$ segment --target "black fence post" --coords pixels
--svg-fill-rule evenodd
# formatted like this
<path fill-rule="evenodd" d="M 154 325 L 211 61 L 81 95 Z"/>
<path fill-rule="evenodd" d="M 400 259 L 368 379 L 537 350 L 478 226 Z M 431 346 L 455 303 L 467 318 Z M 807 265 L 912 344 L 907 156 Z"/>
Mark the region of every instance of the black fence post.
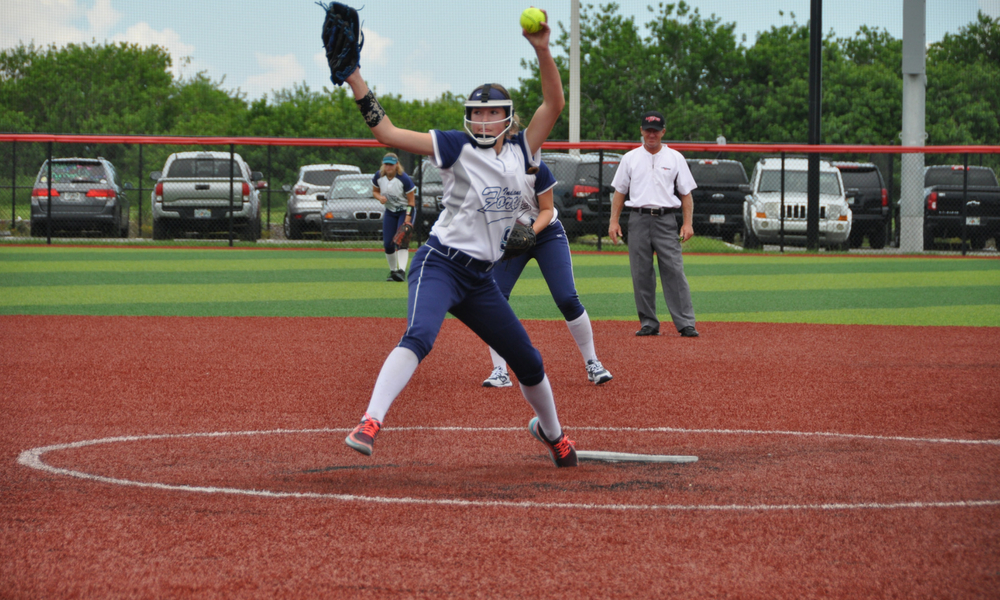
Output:
<path fill-rule="evenodd" d="M 602 240 L 601 229 L 603 221 L 603 205 L 605 193 L 603 183 L 604 156 L 603 147 L 598 150 L 599 159 L 598 170 L 598 217 L 597 224 L 598 228 L 597 235 L 597 247 L 598 251 L 602 251 Z"/>
<path fill-rule="evenodd" d="M 270 236 L 271 223 L 271 194 L 272 182 L 271 178 L 272 168 L 272 149 L 273 147 L 270 143 L 267 147 L 267 224 L 268 235 Z"/>
<path fill-rule="evenodd" d="M 229 246 L 233 248 L 234 242 L 233 217 L 234 205 L 235 165 L 234 166 L 235 154 L 235 145 L 231 143 L 230 146 L 229 168 L 230 172 L 229 208 L 228 227 L 228 232 Z"/>
<path fill-rule="evenodd" d="M 779 236 L 780 241 L 779 252 L 784 253 L 785 216 L 785 179 L 786 175 L 785 170 L 785 152 L 782 150 L 781 155 L 780 191 L 780 213 Z"/>
<path fill-rule="evenodd" d="M 968 171 L 969 167 L 968 160 L 968 153 L 964 153 L 963 158 L 963 183 L 962 220 L 961 229 L 962 233 L 961 238 L 961 252 L 964 257 L 967 253 L 969 245 L 968 240 L 968 230 L 967 226 L 968 222 L 967 212 L 968 200 Z"/>
<path fill-rule="evenodd" d="M 12 158 L 11 162 L 12 168 L 11 173 L 12 177 L 11 182 L 11 194 L 12 208 L 10 228 L 13 230 L 15 228 L 16 214 L 16 175 L 17 171 L 16 167 L 17 159 L 17 143 L 16 140 L 12 142 Z"/>
<path fill-rule="evenodd" d="M 138 169 L 138 187 L 137 191 L 138 199 L 138 212 L 137 235 L 138 239 L 143 237 L 142 231 L 143 213 L 143 180 L 144 158 L 144 144 L 140 143 L 139 146 Z"/>
<path fill-rule="evenodd" d="M 47 147 L 47 203 L 46 232 L 47 244 L 51 246 L 52 240 L 52 180 L 52 169 L 53 147 L 53 142 L 49 140 Z"/>

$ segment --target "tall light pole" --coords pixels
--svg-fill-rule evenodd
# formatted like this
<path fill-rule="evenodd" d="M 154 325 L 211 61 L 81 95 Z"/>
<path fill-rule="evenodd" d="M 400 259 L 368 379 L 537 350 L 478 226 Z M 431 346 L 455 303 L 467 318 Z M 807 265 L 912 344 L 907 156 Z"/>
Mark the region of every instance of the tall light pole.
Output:
<path fill-rule="evenodd" d="M 569 142 L 580 142 L 580 35 L 579 12 L 580 4 L 579 0 L 571 0 L 571 29 L 570 52 L 569 95 Z M 570 153 L 579 154 L 579 150 L 574 150 Z"/>

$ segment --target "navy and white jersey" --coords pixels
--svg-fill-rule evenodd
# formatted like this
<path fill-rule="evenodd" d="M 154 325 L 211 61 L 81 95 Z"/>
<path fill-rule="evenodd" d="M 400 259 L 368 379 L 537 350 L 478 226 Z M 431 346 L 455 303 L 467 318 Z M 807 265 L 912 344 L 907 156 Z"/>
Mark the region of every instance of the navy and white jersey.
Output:
<path fill-rule="evenodd" d="M 537 165 L 540 159 L 540 151 L 531 157 L 522 132 L 505 141 L 503 148 L 498 155 L 493 148 L 478 148 L 471 136 L 464 132 L 456 130 L 447 131 L 431 130 L 434 148 L 433 163 L 440 168 L 443 187 L 442 212 L 430 231 L 442 244 L 461 251 L 479 260 L 495 262 L 501 257 L 506 236 L 518 216 L 528 208 L 527 198 L 531 195 L 526 173 L 527 164 Z"/>
<path fill-rule="evenodd" d="M 534 174 L 527 174 L 526 179 L 528 183 L 529 189 L 533 189 L 533 193 L 526 196 L 525 200 L 526 208 L 518 215 L 517 220 L 526 225 L 532 225 L 538 217 L 540 211 L 537 198 L 540 195 L 550 190 L 557 184 L 557 180 L 544 162 L 540 162 L 538 166 L 539 170 Z M 550 225 L 556 222 L 558 218 L 558 211 L 553 206 L 553 215 Z"/>
<path fill-rule="evenodd" d="M 395 212 L 404 211 L 408 205 L 406 195 L 417 188 L 411 178 L 405 173 L 400 174 L 391 179 L 383 175 L 380 170 L 374 174 L 372 178 L 372 184 L 374 188 L 378 188 L 380 193 L 387 198 L 385 205 L 385 210 Z"/>

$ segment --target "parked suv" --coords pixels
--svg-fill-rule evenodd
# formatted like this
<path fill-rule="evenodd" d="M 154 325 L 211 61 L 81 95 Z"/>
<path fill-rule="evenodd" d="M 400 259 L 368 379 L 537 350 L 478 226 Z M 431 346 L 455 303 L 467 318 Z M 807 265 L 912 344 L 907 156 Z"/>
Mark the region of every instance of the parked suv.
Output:
<path fill-rule="evenodd" d="M 382 239 L 382 222 L 384 207 L 372 194 L 372 183 L 373 173 L 367 174 L 348 174 L 337 176 L 327 194 L 327 198 L 322 210 L 321 231 L 322 239 L 326 241 L 352 239 Z"/>
<path fill-rule="evenodd" d="M 611 209 L 611 200 L 613 196 L 612 182 L 622 157 L 618 154 L 607 153 L 603 154 L 603 164 L 599 164 L 602 157 L 597 153 L 587 153 L 579 156 L 561 153 L 542 153 L 542 159 L 552 172 L 557 182 L 553 190 L 553 200 L 557 215 L 570 238 L 585 234 L 596 234 L 606 235 Z M 622 224 L 624 230 L 624 218 Z"/>
<path fill-rule="evenodd" d="M 785 158 L 784 163 L 784 210 L 782 214 L 782 158 L 765 158 L 757 162 L 751 177 L 751 192 L 744 204 L 744 248 L 759 248 L 763 243 L 778 244 L 781 240 L 792 245 L 806 245 L 808 160 L 804 158 Z M 826 247 L 846 249 L 852 224 L 852 213 L 847 203 L 839 170 L 826 161 L 819 161 L 819 243 Z"/>
<path fill-rule="evenodd" d="M 264 179 L 262 173 L 251 170 L 239 154 L 233 154 L 231 160 L 229 152 L 181 152 L 168 156 L 162 171 L 153 171 L 150 176 L 156 183 L 151 196 L 154 240 L 168 239 L 187 232 L 211 233 L 229 231 L 230 213 L 233 228 L 245 241 L 258 241 L 261 231 L 259 189 L 256 183 Z"/>
<path fill-rule="evenodd" d="M 696 234 L 704 236 L 720 236 L 725 242 L 733 243 L 736 234 L 742 232 L 744 227 L 743 205 L 750 190 L 749 181 L 742 163 L 734 160 L 710 159 L 687 159 L 687 163 L 698 187 L 692 192 L 693 204 L 692 226 Z"/>
<path fill-rule="evenodd" d="M 60 158 L 51 160 L 51 185 L 49 181 L 49 162 L 43 163 L 34 183 L 31 199 L 30 234 L 34 237 L 46 237 L 50 232 L 47 224 L 51 224 L 51 234 L 60 231 L 99 231 L 109 236 L 126 238 L 129 234 L 130 209 L 126 191 L 134 189 L 130 183 L 121 183 L 118 173 L 110 162 L 103 158 Z M 51 188 L 51 222 L 49 222 L 49 190 Z"/>
<path fill-rule="evenodd" d="M 887 241 L 890 218 L 889 202 L 886 186 L 880 170 L 874 163 L 846 162 L 834 162 L 833 165 L 840 170 L 847 200 L 853 215 L 851 231 L 849 239 L 852 248 L 861 248 L 864 236 L 868 237 L 871 249 L 883 249 Z"/>
<path fill-rule="evenodd" d="M 292 240 L 302 239 L 304 230 L 319 233 L 321 228 L 321 210 L 327 194 L 335 178 L 341 174 L 362 172 L 358 166 L 339 164 L 313 164 L 300 167 L 296 184 L 288 189 L 289 195 L 283 227 L 285 238 Z"/>

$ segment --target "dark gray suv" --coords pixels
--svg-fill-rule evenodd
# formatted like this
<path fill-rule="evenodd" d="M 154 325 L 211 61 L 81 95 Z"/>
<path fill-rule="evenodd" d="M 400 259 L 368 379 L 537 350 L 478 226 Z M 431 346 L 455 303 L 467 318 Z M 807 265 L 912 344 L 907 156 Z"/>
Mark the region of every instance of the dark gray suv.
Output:
<path fill-rule="evenodd" d="M 130 211 L 126 191 L 134 188 L 130 183 L 122 183 L 117 172 L 110 162 L 103 158 L 61 158 L 51 160 L 51 183 L 49 179 L 50 166 L 47 160 L 42 166 L 34 183 L 31 200 L 30 234 L 34 237 L 44 237 L 59 232 L 78 233 L 96 231 L 111 237 L 128 238 Z"/>
<path fill-rule="evenodd" d="M 871 249 L 881 249 L 885 246 L 889 229 L 890 209 L 886 185 L 878 166 L 873 163 L 851 162 L 836 162 L 832 164 L 840 170 L 847 199 L 853 214 L 853 221 L 849 239 L 851 248 L 862 247 L 863 239 L 867 235 Z"/>

